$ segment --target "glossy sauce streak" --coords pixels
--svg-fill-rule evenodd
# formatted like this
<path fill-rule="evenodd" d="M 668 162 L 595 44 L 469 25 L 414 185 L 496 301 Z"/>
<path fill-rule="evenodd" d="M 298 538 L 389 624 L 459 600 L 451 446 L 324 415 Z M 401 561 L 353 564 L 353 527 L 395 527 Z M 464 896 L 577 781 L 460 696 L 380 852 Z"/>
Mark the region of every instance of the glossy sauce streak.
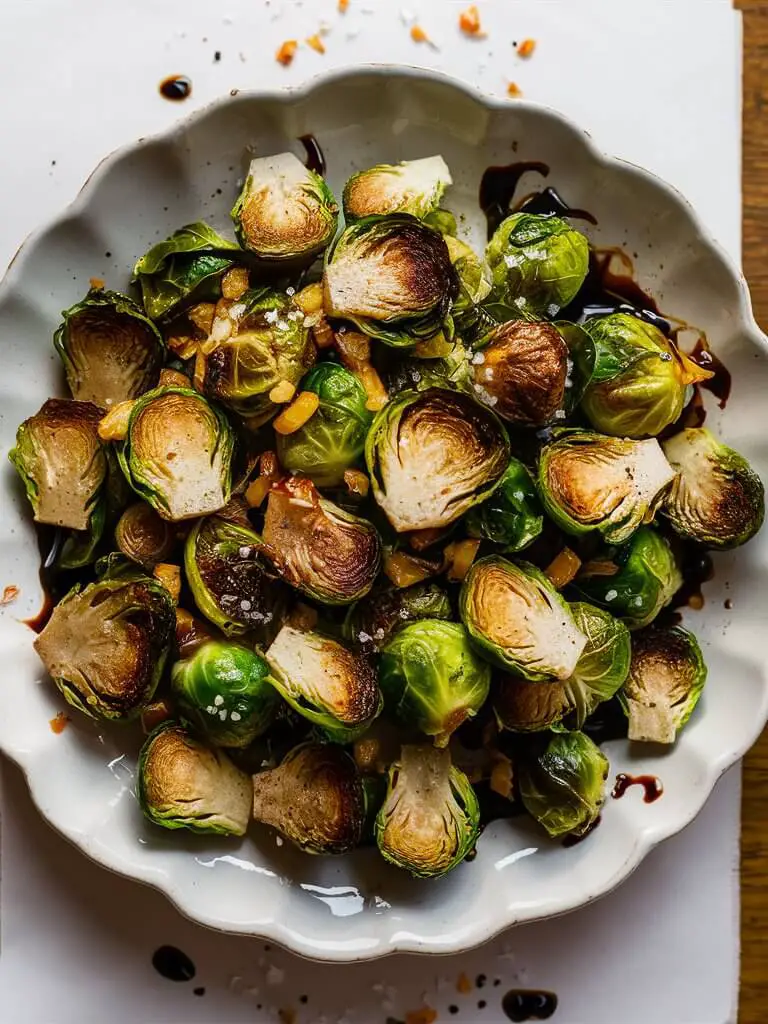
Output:
<path fill-rule="evenodd" d="M 688 357 L 699 366 L 714 373 L 713 377 L 700 383 L 698 387 L 708 391 L 718 399 L 719 407 L 724 410 L 731 391 L 732 381 L 731 374 L 719 359 L 711 352 L 703 335 L 696 343 L 693 350 Z"/>
<path fill-rule="evenodd" d="M 165 945 L 158 948 L 152 956 L 152 964 L 156 971 L 166 979 L 177 982 L 185 982 L 191 980 L 196 974 L 195 966 L 189 957 L 175 946 Z"/>
<path fill-rule="evenodd" d="M 632 262 L 622 250 L 614 248 L 590 249 L 589 268 L 584 284 L 572 302 L 561 311 L 560 319 L 579 323 L 592 316 L 602 316 L 617 312 L 627 313 L 655 326 L 667 336 L 671 334 L 671 324 L 662 315 L 654 298 L 642 289 L 635 280 Z M 619 272 L 615 269 L 617 264 L 623 269 Z"/>
<path fill-rule="evenodd" d="M 684 583 L 674 596 L 669 606 L 672 610 L 686 606 L 698 611 L 704 607 L 705 601 L 703 593 L 703 584 L 711 580 L 714 576 L 714 566 L 711 556 L 695 544 L 683 545 L 679 559 Z"/>
<path fill-rule="evenodd" d="M 191 79 L 183 75 L 175 75 L 167 78 L 160 83 L 159 90 L 162 96 L 167 99 L 173 101 L 183 101 L 191 95 L 192 87 Z"/>
<path fill-rule="evenodd" d="M 512 202 L 520 180 L 526 172 L 535 172 L 544 177 L 548 177 L 550 169 L 548 165 L 540 162 L 519 162 L 506 165 L 488 167 L 482 177 L 479 190 L 479 204 L 487 222 L 487 237 L 490 239 L 496 229 L 512 211 Z"/>
<path fill-rule="evenodd" d="M 323 151 L 318 141 L 314 135 L 309 134 L 298 137 L 306 152 L 305 165 L 308 169 L 324 177 L 326 170 L 326 162 Z"/>
<path fill-rule="evenodd" d="M 515 207 L 515 211 L 548 216 L 555 216 L 586 220 L 590 223 L 596 225 L 597 221 L 594 215 L 585 210 L 571 207 L 563 199 L 554 187 L 547 187 L 542 190 L 534 193 L 524 199 Z"/>
<path fill-rule="evenodd" d="M 558 1005 L 558 998 L 555 993 L 535 990 L 513 989 L 505 994 L 502 1000 L 502 1009 L 508 1019 L 516 1024 L 529 1021 L 542 1021 L 550 1019 L 555 1013 Z"/>
<path fill-rule="evenodd" d="M 62 585 L 60 578 L 54 567 L 64 540 L 64 531 L 53 527 L 35 524 L 36 535 L 40 556 L 39 578 L 43 594 L 43 604 L 38 614 L 30 619 L 24 620 L 24 624 L 38 634 L 45 628 L 56 604 L 70 588 Z"/>
<path fill-rule="evenodd" d="M 611 795 L 613 799 L 621 799 L 630 787 L 637 785 L 642 787 L 644 791 L 643 800 L 648 804 L 655 802 L 663 795 L 664 789 L 663 784 L 658 777 L 650 775 L 633 776 L 625 773 L 618 773 Z"/>

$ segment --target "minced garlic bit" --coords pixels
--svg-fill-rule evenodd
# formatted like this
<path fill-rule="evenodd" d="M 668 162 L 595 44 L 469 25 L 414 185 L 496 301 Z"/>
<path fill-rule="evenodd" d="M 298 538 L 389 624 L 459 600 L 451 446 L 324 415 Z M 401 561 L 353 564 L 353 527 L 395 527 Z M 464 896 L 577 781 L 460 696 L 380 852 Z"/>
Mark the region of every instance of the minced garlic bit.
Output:
<path fill-rule="evenodd" d="M 7 605 L 15 601 L 19 595 L 20 591 L 20 587 L 13 585 L 8 585 L 3 589 L 2 596 L 0 599 L 0 605 Z"/>
<path fill-rule="evenodd" d="M 323 290 L 321 282 L 316 282 L 306 286 L 296 293 L 294 298 L 294 302 L 299 309 L 306 315 L 310 315 L 323 312 Z"/>
<path fill-rule="evenodd" d="M 158 382 L 158 387 L 180 387 L 189 388 L 191 383 L 188 377 L 180 371 L 169 368 L 163 368 L 160 372 Z"/>
<path fill-rule="evenodd" d="M 408 1012 L 405 1019 L 405 1024 L 433 1024 L 438 1018 L 438 1012 L 429 1006 L 424 1006 L 417 1010 Z"/>
<path fill-rule="evenodd" d="M 485 36 L 481 29 L 479 10 L 476 5 L 471 5 L 459 14 L 459 26 L 461 31 L 467 35 L 480 38 Z"/>
<path fill-rule="evenodd" d="M 466 973 L 462 972 L 459 976 L 456 983 L 456 990 L 462 994 L 467 994 L 472 991 L 473 985 Z"/>
<path fill-rule="evenodd" d="M 507 96 L 514 98 L 519 98 L 523 95 L 522 91 L 519 87 L 515 82 L 509 82 L 507 89 Z"/>
<path fill-rule="evenodd" d="M 202 302 L 191 307 L 187 312 L 188 319 L 201 331 L 208 336 L 212 329 L 214 318 L 216 314 L 216 307 L 214 303 L 210 302 Z"/>
<path fill-rule="evenodd" d="M 115 441 L 124 440 L 127 435 L 130 415 L 137 400 L 128 400 L 118 403 L 100 420 L 97 430 L 100 439 L 104 441 Z"/>
<path fill-rule="evenodd" d="M 89 282 L 90 288 L 96 290 L 103 290 L 105 286 L 105 283 L 103 279 L 94 277 L 90 277 Z"/>
<path fill-rule="evenodd" d="M 412 40 L 417 43 L 430 43 L 430 39 L 422 28 L 417 23 L 410 28 L 410 35 Z"/>
<path fill-rule="evenodd" d="M 289 66 L 292 62 L 298 47 L 298 40 L 286 40 L 280 47 L 276 53 L 275 58 L 278 62 L 284 66 Z"/>
<path fill-rule="evenodd" d="M 286 380 L 282 380 L 271 389 L 269 393 L 269 398 L 272 403 L 279 404 L 284 404 L 289 402 L 294 398 L 296 391 L 295 385 Z"/>
<path fill-rule="evenodd" d="M 181 590 L 181 569 L 179 565 L 164 563 L 158 563 L 154 568 L 153 575 L 170 594 L 175 604 L 179 601 Z"/>
<path fill-rule="evenodd" d="M 274 429 L 278 434 L 287 435 L 294 433 L 307 423 L 317 410 L 319 406 L 319 396 L 313 392 L 303 391 L 294 400 L 275 420 L 273 424 Z"/>
<path fill-rule="evenodd" d="M 447 546 L 444 553 L 449 565 L 447 578 L 452 581 L 459 581 L 464 579 L 476 556 L 481 542 L 475 539 L 466 539 Z"/>
<path fill-rule="evenodd" d="M 69 716 L 64 712 L 62 711 L 49 721 L 50 729 L 56 734 L 60 734 L 63 732 L 70 720 Z"/>
<path fill-rule="evenodd" d="M 360 470 L 352 469 L 348 469 L 344 471 L 343 478 L 348 490 L 352 493 L 365 497 L 368 493 L 370 486 L 370 481 L 367 475 Z"/>
<path fill-rule="evenodd" d="M 421 582 L 433 575 L 431 568 L 424 564 L 424 562 L 411 556 L 404 552 L 400 551 L 386 555 L 384 559 L 384 573 L 396 588 L 404 588 L 416 583 Z"/>
<path fill-rule="evenodd" d="M 262 504 L 272 487 L 273 481 L 270 477 L 262 476 L 251 482 L 246 489 L 244 496 L 249 507 L 256 508 Z"/>
<path fill-rule="evenodd" d="M 558 590 L 562 589 L 576 577 L 581 566 L 581 561 L 574 551 L 565 546 L 555 557 L 544 571 L 546 575 Z"/>
<path fill-rule="evenodd" d="M 529 58 L 534 53 L 536 46 L 536 41 L 531 38 L 527 38 L 518 44 L 517 51 L 518 56 L 525 58 Z"/>
<path fill-rule="evenodd" d="M 343 14 L 346 12 L 349 6 L 349 0 L 338 0 L 338 11 Z"/>
<path fill-rule="evenodd" d="M 221 294 L 224 299 L 236 301 L 242 297 L 248 289 L 249 285 L 249 274 L 247 269 L 243 267 L 233 267 L 224 274 L 221 281 Z"/>
<path fill-rule="evenodd" d="M 498 759 L 495 763 L 491 771 L 489 786 L 492 791 L 505 798 L 510 799 L 512 795 L 512 791 L 513 773 L 511 761 L 506 757 L 499 754 Z"/>
<path fill-rule="evenodd" d="M 325 46 L 321 38 L 319 32 L 307 38 L 305 41 L 310 48 L 320 54 L 325 54 L 326 50 Z"/>

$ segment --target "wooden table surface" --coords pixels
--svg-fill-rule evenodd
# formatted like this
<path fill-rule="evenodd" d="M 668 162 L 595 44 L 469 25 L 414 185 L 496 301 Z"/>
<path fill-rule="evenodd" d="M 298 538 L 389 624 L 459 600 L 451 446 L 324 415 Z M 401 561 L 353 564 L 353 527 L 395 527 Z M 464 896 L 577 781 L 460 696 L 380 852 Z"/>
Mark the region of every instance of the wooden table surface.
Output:
<path fill-rule="evenodd" d="M 743 149 L 743 259 L 746 276 L 750 283 L 756 316 L 763 329 L 768 329 L 768 0 L 735 0 L 743 10 L 744 24 Z M 742 978 L 739 1024 L 768 1024 L 768 733 L 767 729 L 745 760 L 742 808 Z"/>

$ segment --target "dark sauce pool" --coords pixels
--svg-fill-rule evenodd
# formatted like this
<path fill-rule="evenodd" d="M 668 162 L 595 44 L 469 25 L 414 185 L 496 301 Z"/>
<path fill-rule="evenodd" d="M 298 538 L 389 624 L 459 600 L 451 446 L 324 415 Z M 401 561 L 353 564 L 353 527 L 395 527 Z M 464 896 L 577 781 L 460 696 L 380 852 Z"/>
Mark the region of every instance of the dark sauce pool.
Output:
<path fill-rule="evenodd" d="M 163 80 L 159 86 L 159 93 L 166 99 L 173 101 L 183 101 L 191 95 L 192 89 L 192 85 L 191 81 L 187 76 L 181 75 L 173 75 Z"/>
<path fill-rule="evenodd" d="M 310 170 L 324 177 L 326 170 L 326 160 L 322 149 L 316 137 L 312 134 L 306 134 L 299 137 L 299 140 L 302 144 L 305 150 L 305 166 Z"/>
<path fill-rule="evenodd" d="M 646 804 L 653 803 L 663 795 L 664 789 L 662 781 L 657 776 L 647 775 L 634 776 L 624 773 L 618 773 L 611 795 L 613 799 L 621 799 L 631 786 L 640 786 L 643 790 L 643 799 Z"/>
<path fill-rule="evenodd" d="M 538 990 L 512 989 L 505 994 L 502 1000 L 502 1009 L 507 1018 L 516 1024 L 531 1021 L 542 1021 L 550 1019 L 556 1011 L 558 1004 L 558 998 L 554 992 Z"/>
<path fill-rule="evenodd" d="M 187 982 L 195 977 L 196 969 L 191 959 L 182 951 L 175 946 L 163 945 L 156 950 L 152 957 L 152 965 L 159 974 L 169 980 L 177 982 Z"/>

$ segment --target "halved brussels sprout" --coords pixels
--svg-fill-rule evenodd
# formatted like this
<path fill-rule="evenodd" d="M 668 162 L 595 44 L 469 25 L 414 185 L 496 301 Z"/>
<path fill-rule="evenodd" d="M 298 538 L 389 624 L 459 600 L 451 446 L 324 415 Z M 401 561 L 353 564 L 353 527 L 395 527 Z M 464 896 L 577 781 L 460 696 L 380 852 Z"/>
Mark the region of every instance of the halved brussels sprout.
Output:
<path fill-rule="evenodd" d="M 70 704 L 92 717 L 119 720 L 134 718 L 152 697 L 162 672 L 175 630 L 175 609 L 170 594 L 158 581 L 123 567 L 117 567 L 114 571 L 84 588 L 74 587 L 53 610 L 50 620 L 34 642 L 35 649 L 59 690 Z"/>
<path fill-rule="evenodd" d="M 167 239 L 153 246 L 135 265 L 132 279 L 140 288 L 145 311 L 152 320 L 166 320 L 183 304 L 220 297 L 220 279 L 238 260 L 239 248 L 237 244 L 224 238 L 203 222 L 195 222 L 181 228 Z"/>
<path fill-rule="evenodd" d="M 137 400 L 131 411 L 125 440 L 117 444 L 117 456 L 124 474 L 132 488 L 166 520 L 177 521 L 213 513 L 229 502 L 231 488 L 231 466 L 234 444 L 233 430 L 223 413 L 192 389 L 171 387 L 152 390 Z"/>
<path fill-rule="evenodd" d="M 343 210 L 347 222 L 371 216 L 398 213 L 409 214 L 417 218 L 423 218 L 437 209 L 447 186 L 452 184 L 450 170 L 441 155 L 405 161 L 395 165 L 381 164 L 354 174 L 346 183 L 343 194 Z"/>
<path fill-rule="evenodd" d="M 566 834 L 583 835 L 595 824 L 605 799 L 605 784 L 609 769 L 609 762 L 594 742 L 580 731 L 554 734 L 543 751 L 531 752 L 520 759 L 516 766 L 521 799 L 526 809 L 546 830 L 552 838 Z"/>
<path fill-rule="evenodd" d="M 121 553 L 132 561 L 149 568 L 160 562 L 167 561 L 176 544 L 173 530 L 167 521 L 163 519 L 145 502 L 137 502 L 128 507 L 121 516 L 115 529 L 115 541 Z"/>
<path fill-rule="evenodd" d="M 366 729 L 381 710 L 382 700 L 374 668 L 365 656 L 353 652 L 334 639 L 315 632 L 298 630 L 286 624 L 280 631 L 266 653 L 274 685 L 285 700 L 302 716 L 346 741 L 354 738 Z"/>
<path fill-rule="evenodd" d="M 688 721 L 701 696 L 707 676 L 707 668 L 699 645 L 694 635 L 680 626 L 651 627 L 633 635 L 631 664 L 628 678 L 618 696 L 629 721 L 628 736 L 630 740 L 673 745 L 678 733 Z"/>
<path fill-rule="evenodd" d="M 255 428 L 270 420 L 281 408 L 269 399 L 270 390 L 284 381 L 296 385 L 315 361 L 316 352 L 304 314 L 286 294 L 266 289 L 257 289 L 246 294 L 238 305 L 243 310 L 237 321 L 237 333 L 217 345 L 204 359 L 203 390 L 208 397 L 216 400 L 246 419 L 250 427 Z"/>
<path fill-rule="evenodd" d="M 381 567 L 381 541 L 375 527 L 368 521 L 352 515 L 321 496 L 310 480 L 300 477 L 292 477 L 284 480 L 270 490 L 262 537 L 270 549 L 270 556 L 283 579 L 311 597 L 325 604 L 338 605 L 348 604 L 365 596 L 371 588 Z"/>
<path fill-rule="evenodd" d="M 683 353 L 654 326 L 626 313 L 614 313 L 607 316 L 588 319 L 584 325 L 595 346 L 595 360 L 591 379 L 581 400 L 582 408 L 593 427 L 603 433 L 620 437 L 639 438 L 657 435 L 680 417 L 685 403 L 687 385 L 712 377 L 711 372 L 700 367 Z"/>
<path fill-rule="evenodd" d="M 528 315 L 553 317 L 576 296 L 587 275 L 589 260 L 588 240 L 560 217 L 518 213 L 505 219 L 495 231 L 486 249 L 486 258 L 491 269 L 495 293 L 499 299 Z"/>
<path fill-rule="evenodd" d="M 309 169 L 291 152 L 252 159 L 244 186 L 231 212 L 238 238 L 243 247 L 265 260 L 285 260 L 310 258 L 327 246 L 336 232 L 338 205 L 329 187 L 320 175 Z"/>
<path fill-rule="evenodd" d="M 485 344 L 475 355 L 473 361 L 474 386 L 478 397 L 504 419 L 521 426 L 544 426 L 562 413 L 568 372 L 568 349 L 561 335 L 554 325 L 540 321 L 513 320 L 502 324 L 490 333 Z"/>
<path fill-rule="evenodd" d="M 488 297 L 492 287 L 490 273 L 485 263 L 467 243 L 455 237 L 453 233 L 446 234 L 443 232 L 451 261 L 458 276 L 459 282 L 458 294 L 453 304 L 452 313 L 460 314 L 470 309 Z"/>
<path fill-rule="evenodd" d="M 137 798 L 143 813 L 153 823 L 169 829 L 185 828 L 200 834 L 243 836 L 247 830 L 251 812 L 251 789 L 249 777 L 237 768 L 222 751 L 208 748 L 176 722 L 163 722 L 146 740 L 139 756 L 137 786 Z"/>
<path fill-rule="evenodd" d="M 573 673 L 586 645 L 586 638 L 577 625 L 568 605 L 543 573 L 528 563 L 515 564 L 499 556 L 491 555 L 474 562 L 463 582 L 460 597 L 460 616 L 475 644 L 485 657 L 502 667 L 532 682 L 543 682 L 568 679 Z"/>
<path fill-rule="evenodd" d="M 286 603 L 286 590 L 265 560 L 264 546 L 259 535 L 247 527 L 215 515 L 200 520 L 188 535 L 185 545 L 185 571 L 196 605 L 205 616 L 228 636 L 236 636 L 255 631 L 263 641 L 271 638 L 279 626 Z"/>
<path fill-rule="evenodd" d="M 543 526 L 542 509 L 531 474 L 522 462 L 512 457 L 503 475 L 500 484 L 486 500 L 468 511 L 465 522 L 470 537 L 487 539 L 501 546 L 503 551 L 510 553 L 522 550 L 533 542 L 541 533 Z"/>
<path fill-rule="evenodd" d="M 261 772 L 253 776 L 253 816 L 255 820 L 272 827 L 307 853 L 318 854 L 343 854 L 356 847 L 362 839 L 366 817 L 366 794 L 362 779 L 353 759 L 343 748 L 335 744 L 304 743 L 291 750 L 277 768 Z"/>
<path fill-rule="evenodd" d="M 389 403 L 377 414 L 366 440 L 366 460 L 375 498 L 397 532 L 446 526 L 488 497 L 499 483 L 509 460 L 509 442 L 505 430 L 495 414 L 466 395 L 436 388 L 422 392 L 405 392 Z"/>
<path fill-rule="evenodd" d="M 160 333 L 152 322 L 132 299 L 119 293 L 92 288 L 84 299 L 63 312 L 63 321 L 54 334 L 54 345 L 62 360 L 68 383 L 74 399 L 92 403 L 101 408 L 107 408 L 122 401 L 131 399 L 156 386 L 164 358 L 164 347 Z"/>
<path fill-rule="evenodd" d="M 614 438 L 583 430 L 567 430 L 558 433 L 557 438 L 541 450 L 538 477 L 539 493 L 545 508 L 557 526 L 568 533 L 576 535 L 598 531 L 608 543 L 620 544 L 629 539 L 640 525 L 651 521 L 675 472 L 667 461 L 657 439 L 639 441 Z"/>
<path fill-rule="evenodd" d="M 363 453 L 366 435 L 374 416 L 366 407 L 367 393 L 357 377 L 341 365 L 330 362 L 323 362 L 315 366 L 300 383 L 301 391 L 317 394 L 320 402 L 318 409 L 306 424 L 293 433 L 285 435 L 277 435 L 277 452 L 281 465 L 289 471 L 307 476 L 318 486 L 332 487 L 342 484 L 345 470 L 351 467 Z"/>
<path fill-rule="evenodd" d="M 180 714 L 201 736 L 217 746 L 244 748 L 265 731 L 272 723 L 280 703 L 279 696 L 271 683 L 268 663 L 251 648 L 230 642 L 211 641 L 202 645 L 188 657 L 174 664 L 171 675 L 171 690 Z"/>
<path fill-rule="evenodd" d="M 678 473 L 665 499 L 662 509 L 676 533 L 685 538 L 715 549 L 730 549 L 745 543 L 761 528 L 765 514 L 765 497 L 763 483 L 744 457 L 718 440 L 705 428 L 686 429 L 661 444 L 673 469 Z"/>
<path fill-rule="evenodd" d="M 440 877 L 456 867 L 475 846 L 479 834 L 480 810 L 476 795 L 466 775 L 451 763 L 450 752 L 429 746 L 404 745 L 399 759 L 389 770 L 387 797 L 376 818 L 375 831 L 378 848 L 386 860 L 420 878 Z"/>
<path fill-rule="evenodd" d="M 625 625 L 606 612 L 585 603 L 577 602 L 570 606 L 575 623 L 586 639 L 586 644 L 571 677 L 563 682 L 535 683 L 509 676 L 500 680 L 493 698 L 493 707 L 499 727 L 518 732 L 530 732 L 556 728 L 564 719 L 574 728 L 580 729 L 599 704 L 613 697 L 627 678 L 631 654 L 630 635 Z"/>
<path fill-rule="evenodd" d="M 419 341 L 433 337 L 443 328 L 458 290 L 458 279 L 442 236 L 413 217 L 399 213 L 383 217 L 368 217 L 347 227 L 327 252 L 324 278 L 324 306 L 329 315 L 352 321 L 365 333 L 393 346 L 411 346 Z"/>
<path fill-rule="evenodd" d="M 608 548 L 601 551 L 589 562 L 585 563 L 574 583 L 575 588 L 589 601 L 606 609 L 625 622 L 630 629 L 637 629 L 650 623 L 669 602 L 683 584 L 683 578 L 672 548 L 662 534 L 650 527 L 640 527 L 626 544 L 618 548 Z"/>
<path fill-rule="evenodd" d="M 475 716 L 488 696 L 491 673 L 490 666 L 473 651 L 467 632 L 462 625 L 437 619 L 424 619 L 406 624 L 381 650 L 380 681 L 387 708 L 394 712 L 405 725 L 413 727 L 434 738 L 435 746 L 446 747 L 452 733 L 466 720 Z"/>
<path fill-rule="evenodd" d="M 90 403 L 65 400 L 48 399 L 36 414 L 23 422 L 17 430 L 16 445 L 9 453 L 9 458 L 23 480 L 27 496 L 32 506 L 35 521 L 80 531 L 88 530 L 94 510 L 101 497 L 107 476 L 107 455 L 96 430 L 102 414 L 98 408 Z"/>
<path fill-rule="evenodd" d="M 378 653 L 396 632 L 407 623 L 423 619 L 450 620 L 453 616 L 451 604 L 447 594 L 438 584 L 425 582 L 402 588 L 375 589 L 350 608 L 344 623 L 344 634 L 356 648 L 369 655 Z"/>

